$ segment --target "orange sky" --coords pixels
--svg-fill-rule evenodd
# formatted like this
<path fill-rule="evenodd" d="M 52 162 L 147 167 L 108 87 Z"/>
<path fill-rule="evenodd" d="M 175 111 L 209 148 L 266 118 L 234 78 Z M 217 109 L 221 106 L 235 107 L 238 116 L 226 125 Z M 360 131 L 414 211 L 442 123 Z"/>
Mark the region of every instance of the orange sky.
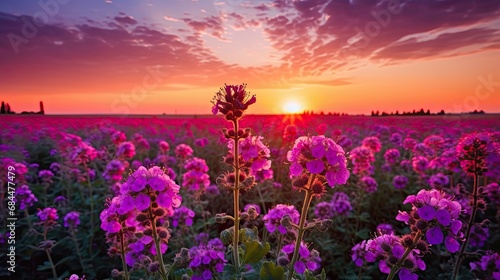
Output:
<path fill-rule="evenodd" d="M 397 10 L 358 1 L 340 1 L 266 2 L 253 6 L 244 1 L 184 1 L 166 2 L 152 0 L 143 2 L 125 1 L 121 3 L 70 3 L 60 6 L 57 13 L 50 14 L 43 26 L 37 26 L 36 12 L 44 8 L 35 4 L 10 3 L 0 8 L 0 33 L 3 42 L 0 46 L 0 69 L 1 99 L 9 103 L 14 111 L 38 111 L 38 101 L 44 100 L 46 114 L 210 114 L 212 95 L 225 83 L 248 83 L 247 90 L 257 95 L 257 104 L 251 107 L 249 113 L 262 114 L 284 113 L 283 105 L 292 99 L 300 104 L 303 110 L 368 114 L 373 110 L 386 111 L 406 111 L 423 108 L 436 112 L 442 109 L 456 113 L 482 109 L 488 112 L 500 112 L 500 4 L 496 1 L 485 0 L 482 7 L 471 5 L 469 1 L 457 1 L 436 6 L 430 1 L 415 1 L 402 4 Z M 416 15 L 420 11 L 427 13 L 426 19 Z M 26 33 L 31 24 L 34 34 Z M 461 16 L 466 10 L 469 17 Z"/>

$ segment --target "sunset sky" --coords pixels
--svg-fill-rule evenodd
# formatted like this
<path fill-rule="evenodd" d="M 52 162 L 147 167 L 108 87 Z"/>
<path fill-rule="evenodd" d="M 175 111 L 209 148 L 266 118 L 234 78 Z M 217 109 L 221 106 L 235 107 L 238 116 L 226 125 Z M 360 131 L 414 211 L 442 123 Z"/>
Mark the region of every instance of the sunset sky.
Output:
<path fill-rule="evenodd" d="M 500 0 L 278 0 L 273 1 L 203 0 L 102 0 L 98 1 L 64 0 L 21 1 L 6 0 L 0 6 L 0 99 L 9 103 L 14 111 L 38 111 L 38 101 L 43 100 L 47 114 L 210 114 L 212 95 L 224 84 L 248 83 L 247 89 L 257 96 L 257 104 L 251 107 L 250 113 L 283 113 L 285 104 L 293 101 L 300 110 L 368 114 L 373 110 L 387 111 L 429 109 L 433 111 L 459 112 L 483 109 L 487 112 L 500 112 Z"/>

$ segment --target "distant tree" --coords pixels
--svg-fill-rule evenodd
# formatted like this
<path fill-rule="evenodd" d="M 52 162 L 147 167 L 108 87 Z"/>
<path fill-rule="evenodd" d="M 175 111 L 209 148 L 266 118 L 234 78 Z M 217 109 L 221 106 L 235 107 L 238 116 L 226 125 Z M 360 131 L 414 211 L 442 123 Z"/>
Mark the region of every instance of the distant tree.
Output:
<path fill-rule="evenodd" d="M 427 115 L 431 115 L 431 113 L 429 109 L 428 109 L 426 113 Z"/>
<path fill-rule="evenodd" d="M 375 116 L 375 113 L 372 109 L 371 114 L 371 116 Z"/>
<path fill-rule="evenodd" d="M 9 103 L 7 103 L 5 107 L 6 107 L 6 113 L 8 114 L 12 114 L 11 108 Z"/>
<path fill-rule="evenodd" d="M 44 108 L 43 101 L 40 101 L 39 106 L 40 104 L 40 114 L 44 114 L 45 112 L 44 113 Z"/>
<path fill-rule="evenodd" d="M 445 115 L 445 111 L 443 110 L 442 110 L 438 113 L 436 114 L 440 115 Z"/>
<path fill-rule="evenodd" d="M 0 110 L 0 114 L 5 114 L 5 112 L 6 114 L 5 105 L 4 101 L 2 101 Z"/>
<path fill-rule="evenodd" d="M 416 115 L 416 110 L 414 109 L 412 113 L 414 115 Z"/>
<path fill-rule="evenodd" d="M 395 115 L 398 116 L 399 116 L 399 112 L 400 111 L 396 110 Z"/>

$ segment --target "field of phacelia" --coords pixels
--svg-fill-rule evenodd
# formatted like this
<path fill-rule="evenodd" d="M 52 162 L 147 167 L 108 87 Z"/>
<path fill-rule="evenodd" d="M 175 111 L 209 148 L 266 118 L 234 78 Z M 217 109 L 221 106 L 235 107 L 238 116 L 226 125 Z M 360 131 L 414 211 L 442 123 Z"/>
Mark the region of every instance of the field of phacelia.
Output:
<path fill-rule="evenodd" d="M 0 142 L 1 228 L 1 279 L 12 279 L 482 279 L 500 279 L 500 187 L 500 121 L 496 115 L 470 116 L 374 117 L 301 115 L 285 116 L 246 116 L 248 106 L 258 106 L 258 101 L 239 86 L 226 86 L 214 98 L 211 116 L 130 116 L 125 118 L 109 116 L 2 116 Z"/>

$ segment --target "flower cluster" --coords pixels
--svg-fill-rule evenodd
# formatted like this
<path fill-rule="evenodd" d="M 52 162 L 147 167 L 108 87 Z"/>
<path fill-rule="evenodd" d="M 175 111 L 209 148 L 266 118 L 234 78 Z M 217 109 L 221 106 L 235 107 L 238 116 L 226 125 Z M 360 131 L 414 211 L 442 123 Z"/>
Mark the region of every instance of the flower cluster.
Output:
<path fill-rule="evenodd" d="M 352 211 L 352 208 L 349 197 L 348 195 L 342 192 L 335 192 L 332 198 L 331 202 L 332 206 L 332 210 L 334 214 L 335 215 L 344 216 L 348 215 L 349 212 Z"/>
<path fill-rule="evenodd" d="M 459 251 L 460 245 L 457 239 L 461 238 L 463 234 L 461 231 L 462 223 L 459 219 L 462 207 L 459 203 L 448 198 L 445 193 L 434 189 L 429 190 L 420 190 L 417 195 L 409 195 L 402 204 L 411 204 L 413 209 L 409 212 L 400 211 L 395 220 L 402 221 L 409 225 L 413 234 L 420 233 L 425 236 L 428 242 L 433 245 L 440 244 L 444 241 L 446 248 L 453 253 Z M 446 232 L 446 238 L 443 237 Z"/>
<path fill-rule="evenodd" d="M 292 222 L 296 224 L 299 222 L 300 216 L 299 212 L 295 209 L 296 208 L 292 205 L 277 204 L 274 208 L 270 209 L 268 213 L 264 215 L 263 220 L 268 231 L 271 233 L 275 232 L 277 230 L 282 234 L 287 234 L 287 228 L 281 224 L 281 220 L 286 216 L 290 218 Z"/>
<path fill-rule="evenodd" d="M 180 225 L 191 226 L 193 223 L 193 219 L 195 215 L 195 212 L 188 208 L 184 206 L 175 209 L 172 218 L 172 225 L 173 227 L 177 227 Z"/>
<path fill-rule="evenodd" d="M 49 207 L 42 209 L 38 209 L 38 211 L 36 214 L 40 220 L 39 224 L 43 226 L 45 228 L 50 228 L 56 225 L 57 223 L 57 219 L 59 218 L 57 213 L 57 209 Z"/>
<path fill-rule="evenodd" d="M 15 198 L 16 203 L 19 203 L 19 209 L 22 210 L 27 209 L 25 208 L 32 206 L 35 202 L 39 201 L 38 200 L 27 185 L 22 185 L 18 187 L 17 187 L 15 191 Z"/>
<path fill-rule="evenodd" d="M 142 166 L 133 172 L 122 186 L 119 195 L 108 201 L 108 207 L 101 212 L 101 228 L 106 231 L 108 242 L 112 244 L 109 251 L 126 253 L 126 261 L 129 266 L 133 266 L 138 263 L 153 269 L 157 269 L 156 265 L 149 263 L 148 258 L 144 252 L 148 252 L 153 255 L 157 255 L 157 247 L 161 254 L 165 253 L 170 235 L 167 218 L 173 215 L 174 209 L 180 206 L 181 198 L 178 194 L 180 188 L 161 168 L 154 166 L 148 169 Z M 120 248 L 118 235 L 126 241 L 127 248 Z"/>
<path fill-rule="evenodd" d="M 405 188 L 409 181 L 407 177 L 403 175 L 395 175 L 392 181 L 393 186 L 397 189 L 401 189 Z"/>
<path fill-rule="evenodd" d="M 394 148 L 390 149 L 388 149 L 384 154 L 384 156 L 386 163 L 390 165 L 394 165 L 397 164 L 401 156 L 399 150 Z"/>
<path fill-rule="evenodd" d="M 354 174 L 361 175 L 369 173 L 371 166 L 372 162 L 374 162 L 375 158 L 372 151 L 368 148 L 364 146 L 360 146 L 351 150 L 350 155 L 353 165 L 353 172 Z"/>
<path fill-rule="evenodd" d="M 364 138 L 362 142 L 362 146 L 367 147 L 373 153 L 379 152 L 381 149 L 382 145 L 378 137 L 372 136 L 373 137 L 368 137 Z"/>
<path fill-rule="evenodd" d="M 383 234 L 369 240 L 364 245 L 366 252 L 364 259 L 369 262 L 379 261 L 379 268 L 382 273 L 389 274 L 396 265 L 400 267 L 398 275 L 400 279 L 404 280 L 417 279 L 414 273 L 417 269 L 421 270 L 425 270 L 426 266 L 424 262 L 421 258 L 423 253 L 427 252 L 427 244 L 421 240 L 415 245 L 416 249 L 412 249 L 410 252 L 402 262 L 400 261 L 405 253 L 406 247 L 404 239 L 392 234 Z M 355 259 L 358 263 L 358 264 L 363 262 L 359 260 L 362 255 L 357 254 Z M 358 253 L 364 244 L 360 244 L 361 245 L 355 249 Z"/>
<path fill-rule="evenodd" d="M 103 174 L 103 177 L 111 183 L 121 182 L 123 174 L 125 170 L 125 167 L 121 161 L 117 160 L 112 160 L 106 165 L 106 169 Z"/>
<path fill-rule="evenodd" d="M 307 268 L 310 271 L 315 271 L 319 270 L 321 261 L 320 255 L 318 251 L 314 249 L 310 251 L 307 246 L 301 242 L 299 250 L 299 259 L 295 262 L 294 267 L 296 272 L 300 274 L 304 273 Z M 292 256 L 294 249 L 294 244 L 288 244 L 283 247 L 281 252 L 285 253 L 278 257 L 278 263 L 281 265 L 286 265 L 290 262 L 289 258 Z"/>
<path fill-rule="evenodd" d="M 377 181 L 373 178 L 369 176 L 365 175 L 359 180 L 361 181 L 360 184 L 363 189 L 368 193 L 373 193 L 377 191 L 378 185 Z"/>
<path fill-rule="evenodd" d="M 305 136 L 299 137 L 295 142 L 292 150 L 287 153 L 287 160 L 291 162 L 290 171 L 290 175 L 293 177 L 298 177 L 305 174 L 308 178 L 311 173 L 325 179 L 332 188 L 336 185 L 345 184 L 350 175 L 346 165 L 347 161 L 343 148 L 330 138 L 321 135 L 311 137 Z"/>
<path fill-rule="evenodd" d="M 460 162 L 461 169 L 468 174 L 472 174 L 483 175 L 488 169 L 486 161 L 486 157 L 494 152 L 494 147 L 492 143 L 490 134 L 486 133 L 474 133 L 467 135 L 459 141 L 456 147 L 457 156 Z M 500 152 L 496 151 L 497 155 Z"/>
<path fill-rule="evenodd" d="M 470 267 L 474 274 L 476 275 L 477 279 L 489 279 L 500 280 L 500 257 L 499 252 L 487 251 L 487 253 L 481 257 L 480 261 L 472 262 L 470 263 Z"/>
<path fill-rule="evenodd" d="M 120 159 L 132 159 L 135 155 L 136 154 L 135 145 L 131 142 L 127 142 L 129 141 L 125 142 L 121 142 L 118 146 L 117 153 L 116 151 L 116 156 Z"/>
<path fill-rule="evenodd" d="M 239 141 L 239 146 L 240 160 L 241 164 L 247 168 L 250 168 L 250 174 L 252 175 L 259 171 L 264 170 L 269 170 L 271 167 L 271 162 L 268 158 L 270 157 L 270 151 L 268 147 L 262 143 L 263 136 L 253 136 L 249 135 L 249 136 Z M 228 143 L 229 153 L 234 156 L 233 140 L 229 140 Z"/>
<path fill-rule="evenodd" d="M 175 149 L 174 151 L 175 155 L 181 162 L 187 159 L 193 155 L 193 150 L 189 145 L 185 144 L 179 144 Z"/>
<path fill-rule="evenodd" d="M 191 259 L 189 266 L 193 271 L 193 275 L 191 277 L 192 280 L 207 280 L 214 279 L 214 275 L 219 275 L 224 271 L 224 266 L 227 261 L 224 254 L 225 250 L 224 246 L 217 241 L 217 246 L 212 245 L 210 240 L 207 245 L 201 245 L 192 247 L 189 252 Z"/>
<path fill-rule="evenodd" d="M 197 193 L 204 192 L 205 188 L 207 188 L 210 184 L 210 179 L 208 173 L 208 167 L 204 159 L 194 157 L 186 160 L 184 166 L 186 172 L 183 176 L 182 185 L 184 187 L 188 187 L 188 189 Z"/>
<path fill-rule="evenodd" d="M 76 211 L 71 211 L 64 216 L 64 226 L 73 230 L 80 224 L 80 213 Z"/>

